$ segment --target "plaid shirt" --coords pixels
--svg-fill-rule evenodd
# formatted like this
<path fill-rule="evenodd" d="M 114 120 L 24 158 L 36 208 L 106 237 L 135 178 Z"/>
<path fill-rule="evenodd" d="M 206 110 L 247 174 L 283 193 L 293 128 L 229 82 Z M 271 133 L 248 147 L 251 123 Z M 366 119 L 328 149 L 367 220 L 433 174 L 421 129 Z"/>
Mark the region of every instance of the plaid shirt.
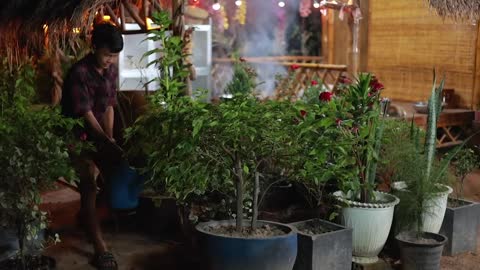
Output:
<path fill-rule="evenodd" d="M 65 80 L 62 95 L 62 113 L 66 116 L 74 118 L 80 118 L 87 112 L 91 110 L 98 122 L 102 123 L 104 114 L 107 107 L 116 105 L 116 97 L 118 74 L 116 66 L 111 65 L 102 76 L 95 68 L 95 58 L 93 54 L 89 54 L 78 62 L 72 66 Z"/>

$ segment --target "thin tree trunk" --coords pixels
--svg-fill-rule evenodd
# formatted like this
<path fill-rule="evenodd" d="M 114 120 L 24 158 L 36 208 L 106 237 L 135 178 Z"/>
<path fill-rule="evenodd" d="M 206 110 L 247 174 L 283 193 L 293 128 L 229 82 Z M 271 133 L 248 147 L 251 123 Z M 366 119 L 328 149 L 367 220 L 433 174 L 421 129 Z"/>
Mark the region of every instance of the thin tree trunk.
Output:
<path fill-rule="evenodd" d="M 243 201 L 244 197 L 243 184 L 244 180 L 243 179 L 243 173 L 241 160 L 239 159 L 237 155 L 235 157 L 235 171 L 237 180 L 236 185 L 237 196 L 236 223 L 236 230 L 240 232 L 243 225 Z"/>
<path fill-rule="evenodd" d="M 20 269 L 25 270 L 26 270 L 25 251 L 24 241 L 25 239 L 25 227 L 22 220 L 21 220 L 17 222 L 18 229 L 17 234 L 19 246 L 19 253 Z"/>
<path fill-rule="evenodd" d="M 257 172 L 255 172 L 254 194 L 253 199 L 253 209 L 252 222 L 251 226 L 252 230 L 257 228 L 258 212 L 258 198 L 260 191 L 259 180 L 260 174 Z"/>

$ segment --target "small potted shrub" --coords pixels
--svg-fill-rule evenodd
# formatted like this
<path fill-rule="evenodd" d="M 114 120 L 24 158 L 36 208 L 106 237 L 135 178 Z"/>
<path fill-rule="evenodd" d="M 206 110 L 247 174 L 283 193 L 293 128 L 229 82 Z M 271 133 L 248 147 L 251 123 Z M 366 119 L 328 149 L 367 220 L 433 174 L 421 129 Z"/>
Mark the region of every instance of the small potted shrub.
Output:
<path fill-rule="evenodd" d="M 458 180 L 456 184 L 457 190 L 455 191 L 456 197 L 449 197 L 445 214 L 440 233 L 448 237 L 448 241 L 442 254 L 452 256 L 466 251 L 476 252 L 477 245 L 478 219 L 472 219 L 472 217 L 478 216 L 480 204 L 467 200 L 463 199 L 463 191 L 464 181 L 467 175 L 473 170 L 479 166 L 479 159 L 477 154 L 472 148 L 463 148 L 454 158 L 452 162 L 455 175 Z"/>
<path fill-rule="evenodd" d="M 64 134 L 69 134 L 76 122 L 62 117 L 58 110 L 50 108 L 34 108 L 31 103 L 35 93 L 34 82 L 35 73 L 32 65 L 28 61 L 13 70 L 4 69 L 0 68 L 0 109 L 0 169 L 2 173 L 0 177 L 0 228 L 6 231 L 14 230 L 18 244 L 18 253 L 10 259 L 0 263 L 0 269 L 24 270 L 29 269 L 53 269 L 54 265 L 53 259 L 41 256 L 42 244 L 44 244 L 44 231 L 47 227 L 47 220 L 46 213 L 39 210 L 39 206 L 41 202 L 41 191 L 52 187 L 60 176 L 74 179 L 67 152 L 69 148 L 80 149 L 80 145 L 69 144 L 68 141 L 73 142 L 73 138 L 67 138 Z"/>
<path fill-rule="evenodd" d="M 449 186 L 439 185 L 439 181 L 446 176 L 449 162 L 458 152 L 458 148 L 450 155 L 438 164 L 435 157 L 437 121 L 441 110 L 441 94 L 444 83 L 443 79 L 437 89 L 435 75 L 431 95 L 428 104 L 428 113 L 424 152 L 416 151 L 415 164 L 405 163 L 411 165 L 411 169 L 416 175 L 406 183 L 405 188 L 397 193 L 401 200 L 396 213 L 396 221 L 398 225 L 396 238 L 400 245 L 400 250 L 403 269 L 439 269 L 443 246 L 448 239 L 444 236 L 437 233 L 440 227 L 435 224 L 435 219 L 440 219 L 440 226 L 444 215 L 447 202 L 447 197 L 451 190 Z"/>
<path fill-rule="evenodd" d="M 290 179 L 304 186 L 301 190 L 312 208 L 318 208 L 325 204 L 326 185 L 333 183 L 337 177 L 340 177 L 348 171 L 350 165 L 346 157 L 347 151 L 339 141 L 342 137 L 343 130 L 339 128 L 338 115 L 341 108 L 338 99 L 331 99 L 330 93 L 321 89 L 321 84 L 316 81 L 312 81 L 310 86 L 305 92 L 302 99 L 296 103 L 298 114 L 292 127 L 297 151 L 294 159 L 290 159 L 288 173 Z M 327 269 L 331 270 L 338 269 L 351 269 L 352 251 L 352 229 L 318 218 L 291 223 L 298 231 L 298 253 L 294 269 Z"/>
<path fill-rule="evenodd" d="M 343 138 L 339 139 L 338 143 L 344 144 L 347 152 L 344 162 L 351 164 L 345 174 L 338 177 L 340 191 L 333 193 L 342 207 L 340 217 L 342 225 L 353 229 L 353 261 L 360 263 L 375 263 L 378 259 L 378 254 L 382 249 L 388 237 L 392 223 L 394 208 L 400 200 L 391 194 L 375 191 L 377 165 L 383 133 L 384 123 L 381 119 L 385 114 L 384 108 L 388 100 L 380 100 L 380 94 L 383 86 L 376 78 L 369 74 L 360 74 L 355 83 L 345 86 L 337 98 L 341 100 L 339 106 L 343 109 L 337 117 L 338 128 L 342 130 Z"/>

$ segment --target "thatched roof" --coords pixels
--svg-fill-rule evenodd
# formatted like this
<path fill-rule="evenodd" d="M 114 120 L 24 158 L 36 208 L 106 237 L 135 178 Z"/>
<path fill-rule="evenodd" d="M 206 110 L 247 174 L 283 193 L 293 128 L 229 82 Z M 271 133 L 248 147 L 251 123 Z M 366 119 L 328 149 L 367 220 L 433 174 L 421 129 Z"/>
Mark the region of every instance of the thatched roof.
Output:
<path fill-rule="evenodd" d="M 436 10 L 439 15 L 444 18 L 452 18 L 456 20 L 463 20 L 476 21 L 480 19 L 480 0 L 428 0 L 430 7 Z"/>
<path fill-rule="evenodd" d="M 50 44 L 52 48 L 65 43 L 76 33 L 71 32 L 73 28 L 81 28 L 85 29 L 90 25 L 93 20 L 94 12 L 101 4 L 116 2 L 118 0 L 0 0 L 0 56 L 4 56 L 8 57 L 10 63 L 14 62 L 25 54 L 31 54 L 32 51 L 42 50 L 45 43 Z M 46 38 L 45 29 L 48 25 L 48 38 Z"/>

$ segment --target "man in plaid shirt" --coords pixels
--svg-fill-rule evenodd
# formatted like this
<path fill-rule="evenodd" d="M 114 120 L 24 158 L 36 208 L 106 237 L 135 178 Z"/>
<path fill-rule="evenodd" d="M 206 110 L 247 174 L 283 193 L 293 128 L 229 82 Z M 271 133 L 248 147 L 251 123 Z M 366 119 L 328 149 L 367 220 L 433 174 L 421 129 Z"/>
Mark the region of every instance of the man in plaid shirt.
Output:
<path fill-rule="evenodd" d="M 106 244 L 103 239 L 96 212 L 97 178 L 100 172 L 106 179 L 113 164 L 121 159 L 124 153 L 117 145 L 113 137 L 114 107 L 116 103 L 116 97 L 118 74 L 117 66 L 113 64 L 117 61 L 119 52 L 123 49 L 123 40 L 120 30 L 109 24 L 100 24 L 95 27 L 92 33 L 92 53 L 88 55 L 72 66 L 64 83 L 62 98 L 62 112 L 65 116 L 75 118 L 83 118 L 86 126 L 78 132 L 79 139 L 91 141 L 96 148 L 95 152 L 83 153 L 79 156 L 72 155 L 72 161 L 80 180 L 81 206 L 80 217 L 88 235 L 94 246 L 95 254 L 93 262 L 98 269 L 118 269 L 117 263 L 112 253 L 108 251 Z"/>

